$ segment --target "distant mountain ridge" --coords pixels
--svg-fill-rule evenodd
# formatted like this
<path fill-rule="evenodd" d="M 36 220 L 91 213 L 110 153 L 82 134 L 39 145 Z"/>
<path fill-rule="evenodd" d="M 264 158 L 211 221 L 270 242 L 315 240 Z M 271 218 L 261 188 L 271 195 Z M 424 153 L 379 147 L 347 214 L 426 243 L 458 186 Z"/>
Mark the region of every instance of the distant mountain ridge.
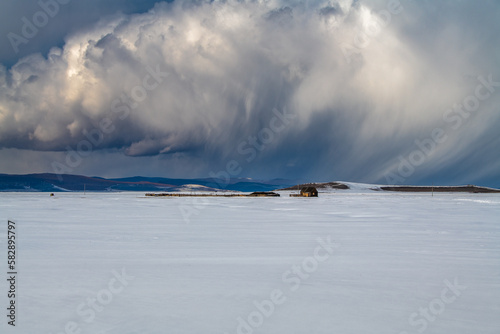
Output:
<path fill-rule="evenodd" d="M 286 191 L 299 190 L 303 187 L 307 187 L 311 186 L 316 188 L 319 189 L 335 189 L 346 190 L 351 188 L 346 184 L 338 182 L 326 182 L 324 183 L 310 183 L 294 185 L 290 187 L 283 188 L 278 190 Z"/>
<path fill-rule="evenodd" d="M 291 181 L 277 179 L 269 181 L 265 181 L 240 178 L 231 179 L 226 182 L 210 178 L 190 179 L 179 179 L 155 177 L 142 177 L 138 176 L 134 177 L 109 179 L 98 177 L 90 177 L 86 176 L 65 174 L 61 175 L 48 173 L 42 173 L 40 174 L 30 174 L 22 175 L 0 174 L 0 191 L 29 192 L 44 192 L 87 191 L 224 191 L 222 190 L 247 192 L 260 191 L 268 191 L 292 185 Z"/>
<path fill-rule="evenodd" d="M 499 189 L 469 185 L 465 186 L 387 186 L 351 183 L 331 182 L 298 184 L 292 181 L 283 179 L 263 180 L 256 180 L 245 178 L 235 178 L 228 180 L 219 180 L 211 178 L 187 179 L 180 179 L 156 177 L 144 177 L 140 176 L 108 179 L 100 177 L 91 177 L 78 175 L 42 173 L 21 175 L 0 174 L 0 192 L 68 192 L 91 191 L 119 191 L 170 192 L 188 191 L 190 192 L 203 191 L 207 192 L 226 191 L 254 192 L 279 190 L 284 191 L 296 191 L 305 186 L 314 186 L 320 191 L 337 191 L 349 190 L 354 187 L 353 191 L 359 190 L 368 191 L 413 192 L 457 192 L 480 193 L 500 193 Z"/>

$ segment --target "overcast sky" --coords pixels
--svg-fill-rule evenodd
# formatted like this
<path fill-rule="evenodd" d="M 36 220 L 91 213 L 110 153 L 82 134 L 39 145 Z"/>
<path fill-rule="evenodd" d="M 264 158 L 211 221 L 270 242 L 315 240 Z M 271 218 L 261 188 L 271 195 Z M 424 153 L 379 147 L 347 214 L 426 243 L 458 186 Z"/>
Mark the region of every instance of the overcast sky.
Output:
<path fill-rule="evenodd" d="M 63 0 L 19 1 L 7 0 L 0 3 L 0 173 L 52 172 L 115 177 L 139 175 L 173 177 L 208 177 L 214 175 L 265 179 L 280 178 L 320 181 L 340 180 L 375 183 L 434 184 L 476 184 L 500 187 L 500 3 L 496 1 L 392 1 L 335 0 L 185 1 L 162 2 L 129 0 Z"/>

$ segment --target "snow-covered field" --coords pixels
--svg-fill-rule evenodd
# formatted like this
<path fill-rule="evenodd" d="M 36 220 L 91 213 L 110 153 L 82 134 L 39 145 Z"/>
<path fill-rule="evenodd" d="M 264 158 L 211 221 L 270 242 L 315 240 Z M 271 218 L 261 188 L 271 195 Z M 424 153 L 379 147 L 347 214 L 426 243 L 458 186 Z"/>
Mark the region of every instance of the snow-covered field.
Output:
<path fill-rule="evenodd" d="M 441 334 L 500 333 L 500 194 L 419 194 L 355 191 L 323 193 L 317 198 L 290 198 L 286 192 L 279 198 L 145 198 L 143 193 L 59 193 L 52 197 L 47 193 L 0 193 L 1 282 L 0 287 L 2 317 L 0 333 L 44 334 L 55 333 L 166 334 L 236 333 L 359 334 L 437 333 Z M 7 219 L 16 221 L 18 273 L 15 329 L 7 325 Z"/>

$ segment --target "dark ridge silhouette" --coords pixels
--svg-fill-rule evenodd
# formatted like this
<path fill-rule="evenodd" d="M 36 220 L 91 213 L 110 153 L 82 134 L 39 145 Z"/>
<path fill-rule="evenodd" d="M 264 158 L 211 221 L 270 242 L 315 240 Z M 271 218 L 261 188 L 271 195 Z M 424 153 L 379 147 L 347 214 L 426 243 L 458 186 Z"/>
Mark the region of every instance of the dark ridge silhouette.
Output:
<path fill-rule="evenodd" d="M 486 187 L 481 187 L 473 185 L 467 185 L 465 186 L 385 186 L 379 188 L 385 191 L 408 192 L 456 192 L 479 193 L 500 193 L 499 189 L 490 188 Z"/>
<path fill-rule="evenodd" d="M 324 183 L 311 183 L 295 185 L 290 187 L 279 189 L 278 190 L 286 191 L 297 190 L 308 187 L 313 187 L 317 189 L 337 189 L 346 190 L 351 188 L 347 185 L 339 182 L 328 182 Z"/>

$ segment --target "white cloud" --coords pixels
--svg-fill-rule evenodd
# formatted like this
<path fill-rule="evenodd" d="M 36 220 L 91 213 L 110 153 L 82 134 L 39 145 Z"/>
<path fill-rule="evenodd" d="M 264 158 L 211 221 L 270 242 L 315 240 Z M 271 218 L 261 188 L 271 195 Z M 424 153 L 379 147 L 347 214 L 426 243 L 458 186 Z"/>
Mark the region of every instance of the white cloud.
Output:
<path fill-rule="evenodd" d="M 114 149 L 131 156 L 184 153 L 188 162 L 190 153 L 226 159 L 237 156 L 236 145 L 264 127 L 272 116 L 272 109 L 286 106 L 300 117 L 289 132 L 276 140 L 267 153 L 287 150 L 293 135 L 305 142 L 304 150 L 316 144 L 322 146 L 316 154 L 305 150 L 295 154 L 318 159 L 333 167 L 297 167 L 312 175 L 325 175 L 329 170 L 346 175 L 378 175 L 387 168 L 388 161 L 412 149 L 413 140 L 443 124 L 442 114 L 452 104 L 460 101 L 476 86 L 476 76 L 492 73 L 500 77 L 495 61 L 495 47 L 486 41 L 494 39 L 498 24 L 488 12 L 500 10 L 495 4 L 473 5 L 478 15 L 485 15 L 481 23 L 463 18 L 472 5 L 449 3 L 441 22 L 431 27 L 421 26 L 446 5 L 403 3 L 402 13 L 393 14 L 389 23 L 370 36 L 348 64 L 342 47 L 359 45 L 360 32 L 365 32 L 383 19 L 382 12 L 387 6 L 387 2 L 317 1 L 240 1 L 158 3 L 149 13 L 133 15 L 115 15 L 68 37 L 62 49 L 53 48 L 45 59 L 38 54 L 21 59 L 10 71 L 0 70 L 0 147 L 48 151 L 61 151 L 85 138 L 81 131 L 94 129 L 104 117 L 111 119 L 117 130 L 105 136 L 101 149 Z M 137 85 L 142 85 L 149 68 L 158 67 L 169 73 L 168 78 L 123 119 L 113 109 L 114 101 L 130 94 Z M 449 135 L 453 140 L 439 152 L 446 155 L 450 144 L 459 143 L 463 155 L 472 150 L 478 139 L 465 129 Z M 487 132 L 500 122 L 491 102 L 482 106 L 480 120 L 473 131 Z M 297 156 L 280 157 L 283 161 L 274 160 L 273 155 L 263 154 L 271 165 L 286 164 Z M 327 131 L 321 140 L 311 136 L 311 126 L 320 119 L 318 131 Z M 357 167 L 342 170 L 339 159 Z M 369 173 L 366 166 L 369 161 L 377 161 Z M 492 48 L 490 58 L 484 48 Z"/>

